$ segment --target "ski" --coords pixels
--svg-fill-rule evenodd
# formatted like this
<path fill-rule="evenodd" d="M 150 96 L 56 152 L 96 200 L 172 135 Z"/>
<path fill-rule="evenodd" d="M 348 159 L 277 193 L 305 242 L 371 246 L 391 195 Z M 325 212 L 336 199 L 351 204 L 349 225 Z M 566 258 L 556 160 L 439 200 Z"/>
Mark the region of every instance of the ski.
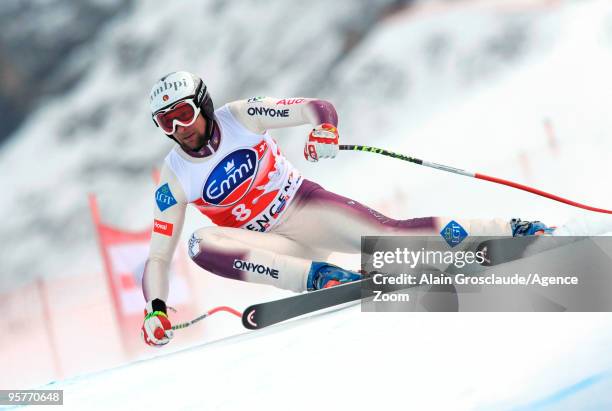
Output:
<path fill-rule="evenodd" d="M 366 288 L 372 282 L 372 278 L 368 278 L 357 281 L 325 289 L 314 291 L 293 296 L 282 299 L 252 305 L 245 309 L 242 316 L 242 323 L 245 328 L 253 330 L 259 329 L 309 313 L 345 303 L 362 299 L 371 294 Z"/>
<path fill-rule="evenodd" d="M 373 282 L 372 277 L 322 290 L 314 291 L 293 296 L 282 299 L 251 305 L 242 313 L 242 323 L 245 328 L 253 330 L 259 329 L 309 313 L 345 303 L 362 299 L 373 295 Z M 515 238 L 495 238 L 481 242 L 477 247 L 477 251 L 485 251 L 486 262 L 481 265 L 485 267 L 506 263 L 525 257 L 525 250 L 539 238 L 537 237 L 519 237 Z M 402 286 L 387 286 L 381 287 L 375 288 L 384 292 L 390 292 L 412 287 Z M 453 269 L 447 272 L 452 275 Z"/>

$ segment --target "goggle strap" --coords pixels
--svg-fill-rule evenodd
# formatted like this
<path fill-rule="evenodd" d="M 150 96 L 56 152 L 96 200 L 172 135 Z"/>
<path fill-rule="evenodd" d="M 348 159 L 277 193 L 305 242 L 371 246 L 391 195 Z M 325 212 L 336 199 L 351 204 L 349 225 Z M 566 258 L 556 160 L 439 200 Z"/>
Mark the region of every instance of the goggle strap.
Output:
<path fill-rule="evenodd" d="M 205 98 L 207 94 L 207 88 L 203 81 L 201 80 L 200 80 L 195 92 L 193 100 L 196 105 L 196 106 L 200 107 Z"/>

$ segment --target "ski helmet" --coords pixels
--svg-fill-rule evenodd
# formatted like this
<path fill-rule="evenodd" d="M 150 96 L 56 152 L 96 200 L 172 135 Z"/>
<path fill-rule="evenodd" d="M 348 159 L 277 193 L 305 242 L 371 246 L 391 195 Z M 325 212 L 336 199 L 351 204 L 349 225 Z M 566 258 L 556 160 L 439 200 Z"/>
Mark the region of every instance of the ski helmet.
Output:
<path fill-rule="evenodd" d="M 212 100 L 206 86 L 199 76 L 186 71 L 177 71 L 168 74 L 159 79 L 152 88 L 150 94 L 150 108 L 154 123 L 158 126 L 154 118 L 155 114 L 161 110 L 168 108 L 180 101 L 184 100 L 191 99 L 197 107 L 200 107 L 201 112 L 207 120 L 207 138 L 212 131 L 212 125 L 214 112 L 214 108 Z"/>

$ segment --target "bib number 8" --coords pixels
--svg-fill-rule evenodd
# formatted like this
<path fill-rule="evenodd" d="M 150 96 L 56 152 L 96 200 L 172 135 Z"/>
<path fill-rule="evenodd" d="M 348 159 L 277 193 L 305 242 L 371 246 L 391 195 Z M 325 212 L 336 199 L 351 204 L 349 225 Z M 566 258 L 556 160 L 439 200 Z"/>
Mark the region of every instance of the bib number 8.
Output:
<path fill-rule="evenodd" d="M 250 216 L 251 214 L 251 210 L 246 208 L 245 204 L 240 204 L 238 205 L 232 209 L 232 215 L 234 215 L 236 219 L 236 221 L 243 221 L 247 220 Z"/>

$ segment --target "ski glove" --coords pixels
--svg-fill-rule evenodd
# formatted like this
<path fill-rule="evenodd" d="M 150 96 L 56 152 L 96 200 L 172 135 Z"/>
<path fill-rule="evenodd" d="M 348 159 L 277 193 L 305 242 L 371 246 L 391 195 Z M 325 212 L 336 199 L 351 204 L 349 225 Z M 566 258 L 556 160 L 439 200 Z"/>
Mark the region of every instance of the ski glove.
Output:
<path fill-rule="evenodd" d="M 141 331 L 144 342 L 151 346 L 161 347 L 169 342 L 173 337 L 173 333 L 170 322 L 167 315 L 167 311 L 165 302 L 159 299 L 155 299 L 146 303 L 145 316 Z"/>
<path fill-rule="evenodd" d="M 311 162 L 316 162 L 322 158 L 335 158 L 339 150 L 339 137 L 337 128 L 331 124 L 327 123 L 323 123 L 312 130 L 304 147 L 304 157 Z"/>

